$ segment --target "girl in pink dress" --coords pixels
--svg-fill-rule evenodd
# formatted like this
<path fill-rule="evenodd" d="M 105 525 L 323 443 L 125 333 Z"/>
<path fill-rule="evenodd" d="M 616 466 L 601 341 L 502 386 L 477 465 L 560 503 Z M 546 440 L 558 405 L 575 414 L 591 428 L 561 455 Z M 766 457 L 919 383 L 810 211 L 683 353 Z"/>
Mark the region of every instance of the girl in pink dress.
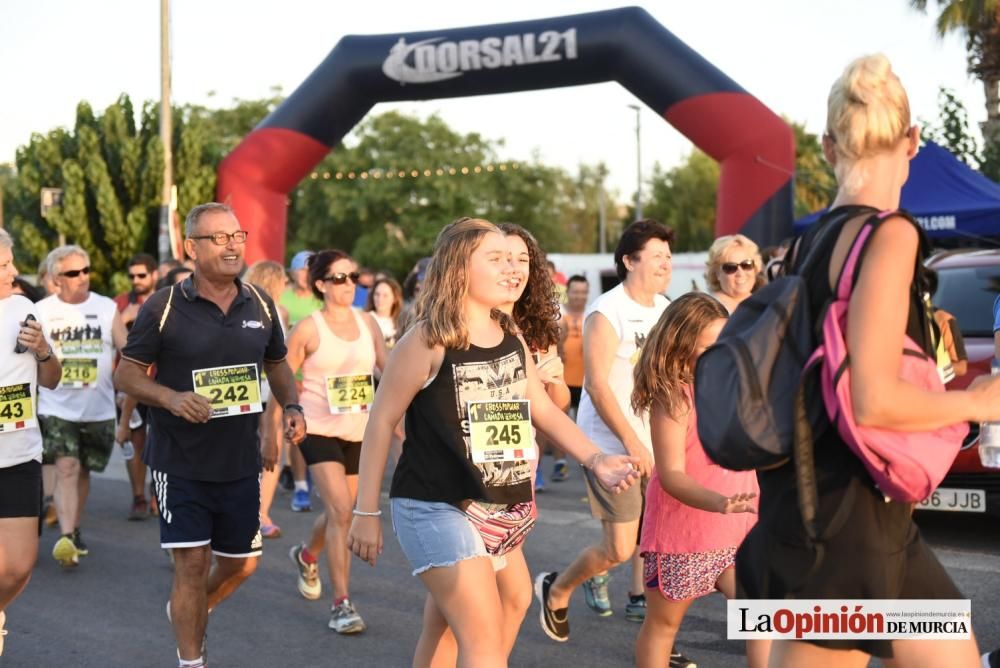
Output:
<path fill-rule="evenodd" d="M 649 334 L 634 372 L 635 380 L 632 402 L 634 410 L 649 410 L 655 466 L 647 491 L 640 546 L 645 565 L 648 610 L 636 643 L 636 659 L 638 668 L 667 666 L 682 619 L 694 600 L 718 590 L 728 598 L 735 597 L 734 559 L 738 547 L 755 522 L 755 500 L 758 490 L 755 472 L 729 472 L 709 460 L 698 438 L 693 393 L 693 377 L 696 360 L 717 338 L 728 316 L 724 307 L 707 294 L 688 293 L 669 305 Z M 769 640 L 748 641 L 747 654 L 751 668 L 766 666 Z"/>

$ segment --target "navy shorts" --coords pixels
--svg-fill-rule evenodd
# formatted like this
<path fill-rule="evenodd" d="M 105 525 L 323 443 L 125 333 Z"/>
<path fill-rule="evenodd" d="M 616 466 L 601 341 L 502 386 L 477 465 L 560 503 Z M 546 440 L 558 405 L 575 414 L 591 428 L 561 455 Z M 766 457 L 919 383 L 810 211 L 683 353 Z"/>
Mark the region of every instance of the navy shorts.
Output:
<path fill-rule="evenodd" d="M 262 551 L 259 514 L 260 500 L 260 481 L 258 475 L 227 482 L 194 481 L 153 470 L 152 477 L 158 504 L 162 549 L 186 548 L 210 545 L 213 553 L 220 556 L 238 558 L 259 556 Z"/>

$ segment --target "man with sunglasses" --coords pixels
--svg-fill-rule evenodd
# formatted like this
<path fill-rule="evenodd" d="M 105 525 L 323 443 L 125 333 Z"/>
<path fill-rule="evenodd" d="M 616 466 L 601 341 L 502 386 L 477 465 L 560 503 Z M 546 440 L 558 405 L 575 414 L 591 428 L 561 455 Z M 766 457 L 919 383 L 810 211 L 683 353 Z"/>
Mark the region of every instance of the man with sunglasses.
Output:
<path fill-rule="evenodd" d="M 55 543 L 51 554 L 62 567 L 73 567 L 90 552 L 81 537 L 81 519 L 89 493 L 90 473 L 103 471 L 110 457 L 114 441 L 116 409 L 112 374 L 114 352 L 125 344 L 126 329 L 113 300 L 90 291 L 90 258 L 80 246 L 70 245 L 54 249 L 47 258 L 48 271 L 59 291 L 37 303 L 43 329 L 62 365 L 60 385 L 51 390 L 44 388 L 39 390 L 38 411 L 44 444 L 43 463 L 56 465 L 55 503 L 61 536 Z"/>
<path fill-rule="evenodd" d="M 139 312 L 141 305 L 153 294 L 159 277 L 156 260 L 150 255 L 145 253 L 140 253 L 131 258 L 127 264 L 127 270 L 128 278 L 132 287 L 129 291 L 122 293 L 113 298 L 122 317 L 126 328 L 130 329 Z"/>
<path fill-rule="evenodd" d="M 305 425 L 292 374 L 286 362 L 286 348 L 275 305 L 267 294 L 240 280 L 247 236 L 229 206 L 210 202 L 194 207 L 186 218 L 184 249 L 194 262 L 194 274 L 174 286 L 159 290 L 143 305 L 130 333 L 115 377 L 117 388 L 149 406 L 149 434 L 143 459 L 151 468 L 159 502 L 161 547 L 172 550 L 175 563 L 173 590 L 166 610 L 176 638 L 180 665 L 193 668 L 204 664 L 204 641 L 209 611 L 230 595 L 254 572 L 263 542 L 259 530 L 259 478 L 261 463 L 258 436 L 261 373 L 266 372 L 273 398 L 283 408 L 284 436 L 296 442 L 304 437 Z M 156 377 L 147 376 L 147 369 L 155 363 Z"/>
<path fill-rule="evenodd" d="M 116 443 L 131 442 L 134 448 L 134 456 L 126 464 L 131 485 L 133 497 L 128 519 L 134 521 L 146 519 L 150 512 L 150 507 L 145 495 L 146 466 L 142 461 L 141 456 L 145 443 L 147 407 L 136 402 L 133 398 L 122 395 L 119 416 L 125 416 L 119 422 L 115 439 Z M 132 257 L 127 264 L 127 274 L 133 288 L 114 297 L 114 301 L 126 328 L 131 329 L 142 304 L 154 293 L 159 277 L 156 260 L 149 254 L 141 253 Z"/>

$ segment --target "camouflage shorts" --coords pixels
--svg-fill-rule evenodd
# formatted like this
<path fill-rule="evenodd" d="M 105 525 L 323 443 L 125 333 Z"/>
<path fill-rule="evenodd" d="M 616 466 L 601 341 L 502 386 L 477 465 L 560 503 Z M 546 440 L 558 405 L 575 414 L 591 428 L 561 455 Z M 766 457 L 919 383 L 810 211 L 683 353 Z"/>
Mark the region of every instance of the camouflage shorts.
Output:
<path fill-rule="evenodd" d="M 79 459 L 83 468 L 89 471 L 102 472 L 108 463 L 113 448 L 115 432 L 115 420 L 88 422 L 73 422 L 56 417 L 38 415 L 43 438 L 43 464 L 54 464 L 59 457 L 70 457 Z"/>

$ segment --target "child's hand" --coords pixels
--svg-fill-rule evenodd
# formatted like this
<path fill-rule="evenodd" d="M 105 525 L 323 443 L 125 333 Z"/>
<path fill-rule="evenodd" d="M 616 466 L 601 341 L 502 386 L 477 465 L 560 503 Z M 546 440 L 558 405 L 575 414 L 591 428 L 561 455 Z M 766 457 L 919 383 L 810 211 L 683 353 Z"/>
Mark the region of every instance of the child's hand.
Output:
<path fill-rule="evenodd" d="M 719 512 L 723 514 L 740 513 L 757 513 L 757 508 L 750 502 L 758 495 L 755 493 L 740 493 L 727 498 L 722 496 L 722 506 Z"/>

